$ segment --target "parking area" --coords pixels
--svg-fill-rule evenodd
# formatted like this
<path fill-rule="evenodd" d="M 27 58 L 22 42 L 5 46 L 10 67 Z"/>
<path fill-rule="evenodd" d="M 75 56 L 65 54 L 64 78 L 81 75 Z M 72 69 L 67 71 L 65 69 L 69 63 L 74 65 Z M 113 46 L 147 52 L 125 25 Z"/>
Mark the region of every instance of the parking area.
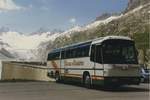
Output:
<path fill-rule="evenodd" d="M 149 98 L 149 85 L 147 84 L 142 84 L 138 86 L 125 86 L 120 88 L 107 90 L 101 88 L 87 89 L 83 87 L 75 85 L 65 84 L 60 84 L 53 82 L 13 82 L 0 82 L 0 100 L 148 100 Z"/>

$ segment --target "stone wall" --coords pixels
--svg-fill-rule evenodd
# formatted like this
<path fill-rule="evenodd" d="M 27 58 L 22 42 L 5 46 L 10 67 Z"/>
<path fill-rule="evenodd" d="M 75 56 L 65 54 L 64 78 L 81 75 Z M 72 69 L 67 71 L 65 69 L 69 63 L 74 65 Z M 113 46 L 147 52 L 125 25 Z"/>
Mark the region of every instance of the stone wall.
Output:
<path fill-rule="evenodd" d="M 48 81 L 52 80 L 48 77 L 47 76 L 47 68 L 43 66 L 38 66 L 30 65 L 22 64 L 7 62 L 2 62 L 2 67 L 1 80 L 27 80 L 42 81 Z"/>

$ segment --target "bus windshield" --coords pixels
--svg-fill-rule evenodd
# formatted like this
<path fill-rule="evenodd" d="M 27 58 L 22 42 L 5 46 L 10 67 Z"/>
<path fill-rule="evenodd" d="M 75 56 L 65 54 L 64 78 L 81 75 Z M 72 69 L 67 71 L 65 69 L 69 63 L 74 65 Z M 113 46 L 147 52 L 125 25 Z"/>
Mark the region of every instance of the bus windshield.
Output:
<path fill-rule="evenodd" d="M 121 40 L 108 40 L 104 42 L 102 48 L 103 46 L 103 63 L 106 64 L 137 64 L 136 50 L 135 49 L 134 43 L 133 41 Z"/>

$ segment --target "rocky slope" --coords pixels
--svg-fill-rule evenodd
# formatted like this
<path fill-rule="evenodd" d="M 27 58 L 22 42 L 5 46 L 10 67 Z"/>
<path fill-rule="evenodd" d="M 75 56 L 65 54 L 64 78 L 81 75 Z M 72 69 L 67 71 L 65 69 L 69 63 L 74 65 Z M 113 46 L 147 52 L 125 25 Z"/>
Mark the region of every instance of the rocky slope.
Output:
<path fill-rule="evenodd" d="M 126 12 L 127 12 L 134 9 L 135 8 L 141 5 L 148 4 L 149 2 L 149 0 L 129 0 L 128 5 L 128 6 L 125 11 Z"/>

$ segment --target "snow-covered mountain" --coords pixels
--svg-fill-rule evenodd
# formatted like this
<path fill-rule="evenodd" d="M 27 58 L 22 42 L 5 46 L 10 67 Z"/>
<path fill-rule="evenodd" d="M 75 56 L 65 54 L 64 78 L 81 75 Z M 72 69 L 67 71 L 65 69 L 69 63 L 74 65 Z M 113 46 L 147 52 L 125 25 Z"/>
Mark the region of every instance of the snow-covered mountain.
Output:
<path fill-rule="evenodd" d="M 6 32 L 2 34 L 0 38 L 2 42 L 3 41 L 4 43 L 8 43 L 12 48 L 13 49 L 32 49 L 37 47 L 39 43 L 42 43 L 40 42 L 48 40 L 50 39 L 46 36 L 50 33 L 46 33 L 41 35 L 34 35 L 30 36 L 18 33 L 19 32 Z"/>
<path fill-rule="evenodd" d="M 16 57 L 17 61 L 19 59 L 31 59 L 36 60 L 37 58 L 36 59 L 39 44 L 41 44 L 43 42 L 47 42 L 51 40 L 52 41 L 56 38 L 59 33 L 54 33 L 56 34 L 51 35 L 51 32 L 48 32 L 40 34 L 28 35 L 22 34 L 18 32 L 13 32 L 10 31 L 6 32 L 1 32 L 0 39 L 0 48 L 4 48 L 9 52 L 15 57 Z"/>

